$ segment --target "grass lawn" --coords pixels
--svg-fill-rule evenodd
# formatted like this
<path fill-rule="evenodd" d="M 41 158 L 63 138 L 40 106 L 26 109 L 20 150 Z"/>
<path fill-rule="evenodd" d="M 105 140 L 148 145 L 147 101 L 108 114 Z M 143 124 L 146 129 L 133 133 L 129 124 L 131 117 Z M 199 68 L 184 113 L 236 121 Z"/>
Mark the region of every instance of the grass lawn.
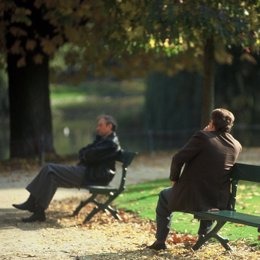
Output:
<path fill-rule="evenodd" d="M 155 220 L 155 210 L 159 192 L 164 188 L 169 186 L 170 184 L 169 180 L 161 179 L 159 180 L 151 181 L 139 184 L 128 186 L 125 192 L 115 201 L 118 208 L 123 208 L 136 213 L 141 217 Z M 244 182 L 239 185 L 236 208 L 238 211 L 255 215 L 260 215 L 259 197 L 260 193 L 260 185 L 256 185 Z M 246 226 L 237 224 L 227 223 L 220 232 L 220 234 L 227 237 L 231 240 L 244 239 L 250 243 L 258 243 L 260 246 L 260 241 L 257 240 L 258 233 L 256 228 Z M 172 229 L 179 233 L 197 234 L 198 226 L 198 220 L 193 219 L 193 215 L 177 212 L 173 214 L 172 223 Z"/>

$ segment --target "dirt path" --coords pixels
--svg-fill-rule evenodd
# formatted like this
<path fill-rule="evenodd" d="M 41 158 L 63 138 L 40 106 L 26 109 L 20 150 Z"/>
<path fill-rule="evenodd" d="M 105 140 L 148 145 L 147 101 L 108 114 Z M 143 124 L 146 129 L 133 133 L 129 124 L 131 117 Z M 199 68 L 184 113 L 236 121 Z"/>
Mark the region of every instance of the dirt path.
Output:
<path fill-rule="evenodd" d="M 232 244 L 234 250 L 231 254 L 223 250 L 218 244 L 212 243 L 207 247 L 202 248 L 197 252 L 193 252 L 191 248 L 194 238 L 180 237 L 181 243 L 174 244 L 169 240 L 169 249 L 165 251 L 158 253 L 151 250 L 145 249 L 145 245 L 150 244 L 154 238 L 154 224 L 148 221 L 142 220 L 128 213 L 121 212 L 122 222 L 115 221 L 104 213 L 97 215 L 88 225 L 81 225 L 84 215 L 89 209 L 84 209 L 79 217 L 73 218 L 68 216 L 76 206 L 80 199 L 86 193 L 73 189 L 62 189 L 57 192 L 54 199 L 47 212 L 47 221 L 43 223 L 36 223 L 30 224 L 20 222 L 21 217 L 28 216 L 28 212 L 23 212 L 12 208 L 11 204 L 23 201 L 28 195 L 24 188 L 29 181 L 37 173 L 38 169 L 27 173 L 24 172 L 21 179 L 21 170 L 9 171 L 0 173 L 0 259 L 5 260 L 28 259 L 47 259 L 80 260 L 91 259 L 95 260 L 104 259 L 220 259 L 260 259 L 260 253 L 256 251 L 254 247 L 248 247 L 241 240 L 238 245 Z M 136 183 L 144 180 L 168 177 L 168 171 L 170 160 L 170 155 L 162 155 L 154 157 L 139 157 L 129 169 L 128 183 Z"/>

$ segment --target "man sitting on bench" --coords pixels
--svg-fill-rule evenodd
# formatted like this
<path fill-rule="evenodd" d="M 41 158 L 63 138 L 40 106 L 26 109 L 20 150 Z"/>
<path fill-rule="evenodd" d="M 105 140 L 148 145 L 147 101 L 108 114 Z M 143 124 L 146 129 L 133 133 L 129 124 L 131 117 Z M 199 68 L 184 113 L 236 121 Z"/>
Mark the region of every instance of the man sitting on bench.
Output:
<path fill-rule="evenodd" d="M 19 204 L 13 204 L 14 207 L 21 210 L 27 210 L 34 213 L 30 217 L 21 219 L 24 222 L 46 221 L 45 212 L 55 193 L 58 187 L 73 188 L 79 188 L 83 185 L 88 184 L 106 185 L 111 181 L 114 176 L 115 168 L 115 160 L 117 155 L 121 148 L 115 131 L 117 126 L 113 117 L 109 115 L 103 115 L 98 118 L 96 130 L 97 135 L 94 142 L 82 148 L 79 152 L 79 163 L 75 166 L 68 166 L 59 164 L 49 163 L 44 166 L 39 173 L 26 188 L 30 193 L 30 195 L 26 202 Z"/>
<path fill-rule="evenodd" d="M 235 118 L 231 112 L 223 108 L 219 108 L 212 111 L 210 123 L 202 130 L 195 133 L 185 146 L 173 156 L 170 173 L 170 179 L 173 183 L 172 187 L 165 189 L 160 192 L 156 212 L 157 231 L 156 232 L 156 241 L 147 248 L 158 250 L 167 248 L 165 242 L 169 232 L 170 218 L 173 211 L 187 212 L 198 211 L 205 211 L 211 209 L 228 209 L 229 205 L 230 189 L 229 170 L 234 164 L 242 148 L 240 144 L 230 133 Z M 198 232 L 199 236 L 205 235 L 209 230 L 213 221 L 201 220 Z"/>

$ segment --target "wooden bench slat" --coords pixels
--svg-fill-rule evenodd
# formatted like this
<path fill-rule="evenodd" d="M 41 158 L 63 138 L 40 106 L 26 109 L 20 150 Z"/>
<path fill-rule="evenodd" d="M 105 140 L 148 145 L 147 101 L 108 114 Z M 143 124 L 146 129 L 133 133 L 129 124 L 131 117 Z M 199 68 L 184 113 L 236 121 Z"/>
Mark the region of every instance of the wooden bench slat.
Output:
<path fill-rule="evenodd" d="M 223 210 L 219 211 L 215 211 L 197 212 L 196 211 L 195 216 L 201 218 L 206 218 L 214 220 L 225 221 L 227 221 L 240 224 L 244 224 L 249 226 L 260 227 L 260 217 L 243 213 L 232 211 L 226 210 Z"/>

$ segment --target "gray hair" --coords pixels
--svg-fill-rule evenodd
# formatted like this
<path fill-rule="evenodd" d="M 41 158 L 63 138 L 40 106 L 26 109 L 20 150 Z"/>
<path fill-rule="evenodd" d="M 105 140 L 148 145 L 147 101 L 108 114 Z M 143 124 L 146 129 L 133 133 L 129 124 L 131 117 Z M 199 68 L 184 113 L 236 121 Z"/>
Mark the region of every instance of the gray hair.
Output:
<path fill-rule="evenodd" d="M 98 120 L 103 119 L 106 121 L 106 124 L 111 124 L 112 126 L 112 131 L 113 131 L 115 132 L 117 128 L 117 123 L 113 116 L 105 114 L 103 115 L 98 116 Z"/>

